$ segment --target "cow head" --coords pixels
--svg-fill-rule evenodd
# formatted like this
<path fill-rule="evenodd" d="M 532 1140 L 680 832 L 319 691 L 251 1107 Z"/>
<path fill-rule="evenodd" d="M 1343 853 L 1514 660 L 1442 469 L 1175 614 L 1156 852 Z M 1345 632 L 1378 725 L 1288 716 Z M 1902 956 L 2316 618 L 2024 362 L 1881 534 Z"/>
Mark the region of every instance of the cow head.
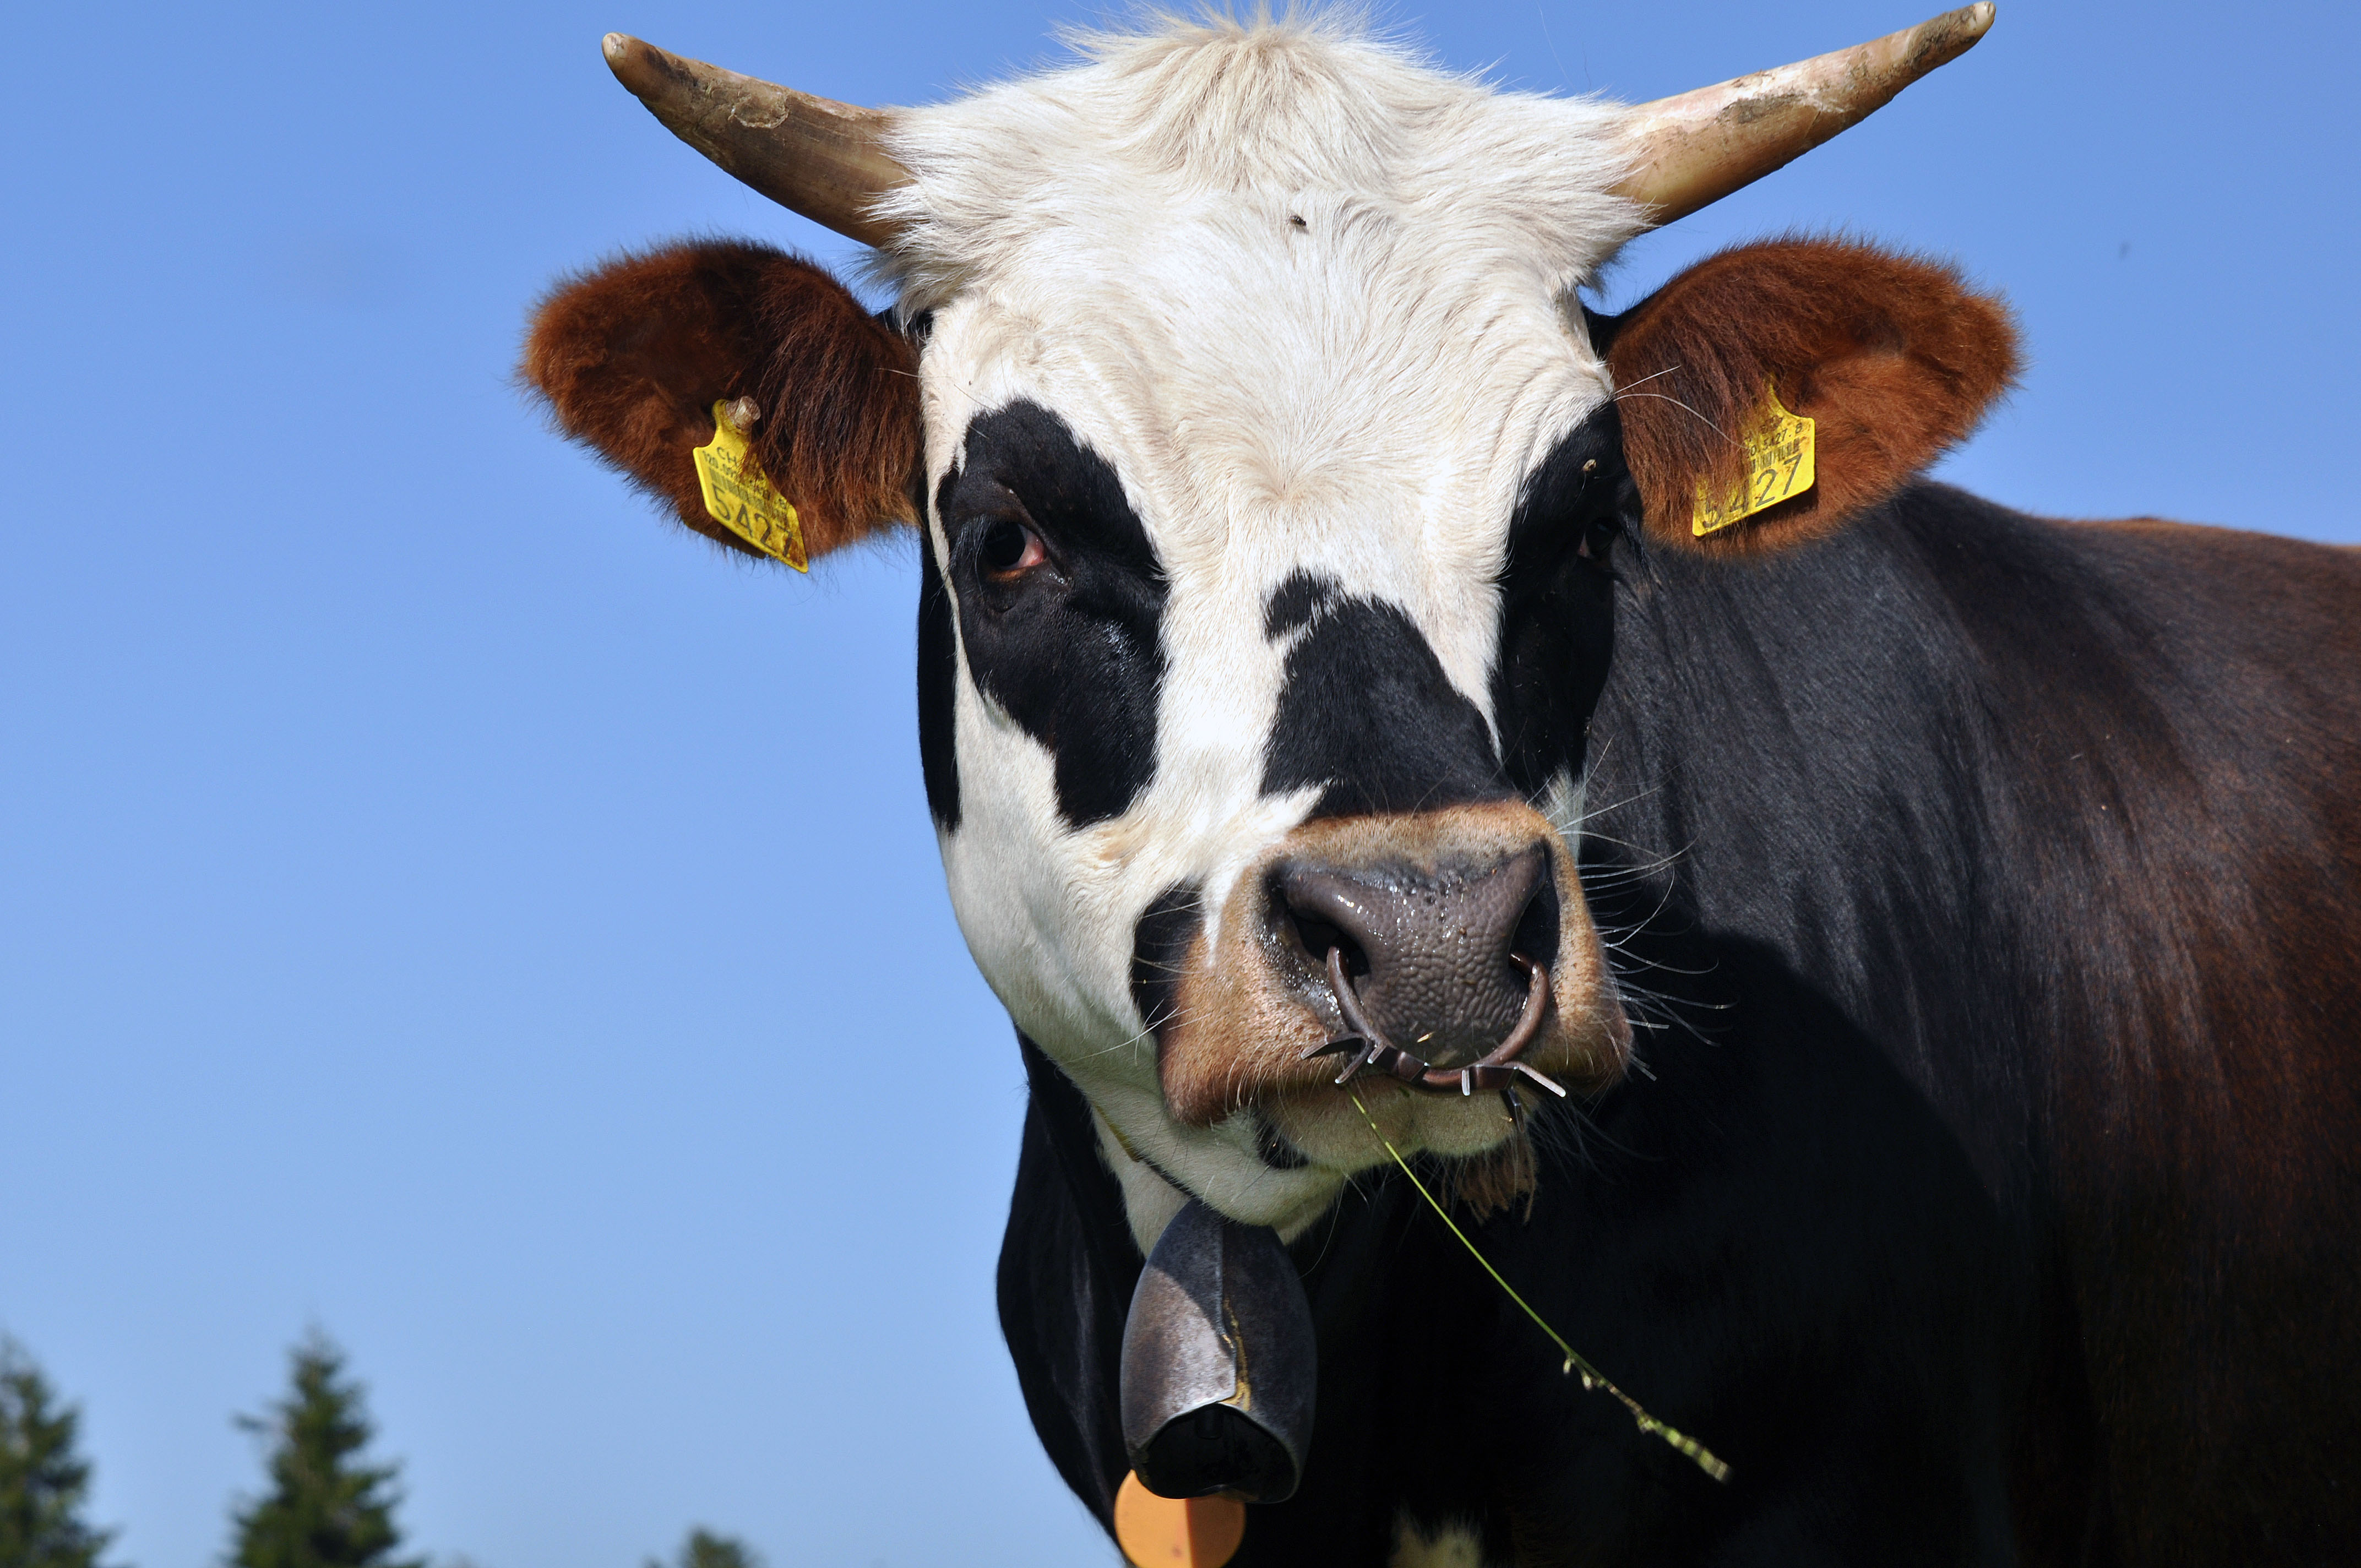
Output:
<path fill-rule="evenodd" d="M 1776 167 L 1974 41 L 1988 5 L 1847 52 L 1640 109 L 1499 93 L 1320 24 L 1207 25 L 1095 43 L 1086 63 L 917 112 L 855 111 L 610 38 L 609 61 L 670 126 L 760 189 L 873 244 L 899 302 L 881 320 L 810 264 L 752 245 L 695 244 L 623 259 L 559 288 L 536 316 L 525 369 L 564 423 L 722 545 L 750 548 L 708 514 L 690 458 L 729 403 L 818 554 L 895 524 L 920 529 L 919 709 L 926 782 L 955 909 L 976 961 L 1015 1020 L 1088 1095 L 1143 1238 L 1191 1190 L 1235 1218 L 1290 1228 L 1313 1217 L 1381 1145 L 1459 1159 L 1471 1188 L 1513 1186 L 1524 1137 L 1505 1101 L 1459 1070 L 1504 1053 L 1577 1095 L 1617 1079 L 1631 1036 L 1578 870 L 1585 725 L 1608 668 L 1618 560 L 1655 548 L 1743 555 L 1801 540 L 1875 502 L 1971 425 L 2012 369 L 2005 317 L 1942 268 L 1844 243 L 1778 242 L 1710 258 L 1619 320 L 1589 317 L 1575 293 L 1630 236 Z M 1741 477 L 1743 433 L 1771 395 L 1819 422 L 1817 486 L 1738 528 L 1695 538 L 1695 501 Z M 1333 1080 L 1379 1036 L 1403 1077 L 1364 1071 L 1354 1102 Z"/>

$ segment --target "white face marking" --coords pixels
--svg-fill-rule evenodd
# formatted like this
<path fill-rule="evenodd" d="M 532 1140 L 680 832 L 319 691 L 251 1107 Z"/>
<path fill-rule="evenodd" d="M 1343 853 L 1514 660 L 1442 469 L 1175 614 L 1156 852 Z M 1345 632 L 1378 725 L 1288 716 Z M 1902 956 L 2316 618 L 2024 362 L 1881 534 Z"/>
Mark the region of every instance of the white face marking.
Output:
<path fill-rule="evenodd" d="M 977 962 L 1017 1024 L 1058 1060 L 1137 1154 L 1229 1213 L 1284 1226 L 1305 1223 L 1337 1190 L 1338 1171 L 1271 1169 L 1257 1156 L 1250 1117 L 1191 1128 L 1169 1115 L 1129 982 L 1135 927 L 1153 899 L 1180 883 L 1198 883 L 1215 912 L 1242 869 L 1306 817 L 1317 791 L 1265 798 L 1258 790 L 1290 641 L 1265 637 L 1264 609 L 1279 585 L 1307 570 L 1409 613 L 1455 686 L 1488 718 L 1507 527 L 1521 485 L 1554 444 L 1610 393 L 1606 371 L 1571 315 L 1571 293 L 1639 225 L 1614 197 L 1613 108 L 1495 92 L 1318 24 L 1191 27 L 1093 46 L 1093 62 L 899 116 L 894 148 L 917 177 L 890 209 L 913 236 L 888 263 L 910 309 L 933 313 L 921 369 L 929 496 L 959 457 L 972 419 L 1024 400 L 1055 411 L 1115 471 L 1170 580 L 1161 636 L 1166 663 L 1151 781 L 1119 818 L 1073 829 L 1060 817 L 1052 754 L 978 687 L 961 652 L 953 709 L 962 818 L 941 845 L 953 905 Z M 949 581 L 948 541 L 937 517 L 928 541 Z"/>

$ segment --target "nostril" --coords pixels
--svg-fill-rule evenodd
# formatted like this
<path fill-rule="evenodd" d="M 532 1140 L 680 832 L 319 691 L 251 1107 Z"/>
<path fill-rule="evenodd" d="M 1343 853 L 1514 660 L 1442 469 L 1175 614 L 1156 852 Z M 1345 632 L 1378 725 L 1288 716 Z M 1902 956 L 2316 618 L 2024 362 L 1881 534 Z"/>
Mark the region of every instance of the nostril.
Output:
<path fill-rule="evenodd" d="M 1329 951 L 1341 949 L 1346 971 L 1357 977 L 1366 977 L 1369 970 L 1368 959 L 1360 946 L 1334 923 L 1290 905 L 1287 910 L 1288 922 L 1315 969 L 1323 969 Z"/>
<path fill-rule="evenodd" d="M 1554 880 L 1545 870 L 1512 928 L 1509 950 L 1512 956 L 1521 956 L 1545 968 L 1554 968 L 1557 959 L 1563 912 Z"/>
<path fill-rule="evenodd" d="M 1346 945 L 1346 939 L 1342 932 L 1332 924 L 1299 910 L 1290 909 L 1289 916 L 1296 935 L 1308 954 L 1323 960 L 1328 951 Z"/>
<path fill-rule="evenodd" d="M 1334 875 L 1294 867 L 1286 868 L 1272 877 L 1269 889 L 1272 905 L 1279 912 L 1281 925 L 1293 935 L 1315 973 L 1324 969 L 1328 953 L 1340 950 L 1348 973 L 1364 978 L 1370 972 L 1370 960 L 1358 931 L 1346 924 L 1355 913 L 1356 895 L 1365 899 L 1367 892 Z"/>

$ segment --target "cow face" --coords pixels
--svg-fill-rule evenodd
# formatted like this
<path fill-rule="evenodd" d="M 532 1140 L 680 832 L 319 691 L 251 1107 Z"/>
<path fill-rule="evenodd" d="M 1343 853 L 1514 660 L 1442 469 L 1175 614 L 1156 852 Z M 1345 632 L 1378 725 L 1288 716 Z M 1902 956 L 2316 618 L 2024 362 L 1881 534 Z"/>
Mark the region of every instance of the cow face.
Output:
<path fill-rule="evenodd" d="M 1577 1090 L 1612 1080 L 1630 1037 L 1582 897 L 1570 838 L 1505 772 L 1496 696 L 1511 522 L 1549 456 L 1610 403 L 1609 377 L 1569 304 L 1571 287 L 1637 223 L 1611 196 L 1596 109 L 1482 93 L 1361 44 L 1204 37 L 1115 51 L 1094 66 L 907 117 L 895 148 L 928 194 L 924 252 L 898 262 L 929 323 L 921 366 L 928 536 L 928 745 L 954 761 L 932 793 L 952 898 L 973 953 L 1016 1022 L 1080 1082 L 1133 1157 L 1243 1218 L 1285 1225 L 1326 1203 L 1341 1174 L 1383 1154 L 1319 1047 L 1349 1029 L 1324 970 L 1333 948 L 1386 1035 L 1443 1068 L 1476 1061 L 1508 1037 L 1543 965 L 1551 1001 L 1525 1060 Z M 1515 1130 L 1498 1095 L 1433 1095 L 1371 1080 L 1361 1102 L 1398 1144 L 1473 1157 Z M 1411 157 L 1505 175 L 1537 145 L 1551 147 L 1550 179 L 1437 180 L 1423 192 L 1371 175 Z M 1238 130 L 1202 158 L 1180 155 L 1191 118 L 1212 113 Z M 1009 215 L 1080 210 L 1110 215 L 1089 230 Z M 1449 140 L 1369 152 L 1441 118 Z M 1241 104 L 1288 89 L 1285 113 L 1266 124 Z M 1611 518 L 1613 477 L 1594 468 L 1591 510 Z"/>
<path fill-rule="evenodd" d="M 1631 1036 L 1577 871 L 1582 726 L 1607 669 L 1617 547 L 1700 548 L 1685 527 L 1697 486 L 1726 484 L 1765 387 L 1823 423 L 1820 488 L 1710 548 L 1736 554 L 1808 536 L 1877 499 L 1969 424 L 2009 373 L 2005 323 L 1940 269 L 1842 245 L 1763 247 L 1708 261 L 1623 320 L 1594 332 L 1573 293 L 1637 227 L 1607 107 L 1493 93 L 1355 38 L 1268 27 L 1186 29 L 1104 45 L 1093 63 L 897 117 L 889 146 L 913 178 L 878 209 L 900 238 L 881 267 L 901 293 L 895 328 L 869 319 L 815 269 L 754 247 L 702 246 L 632 259 L 563 289 L 542 309 L 526 367 L 565 422 L 716 539 L 686 464 L 715 400 L 747 397 L 763 464 L 801 509 L 815 554 L 888 521 L 922 527 L 919 703 L 927 784 L 955 909 L 977 962 L 1015 1020 L 1089 1095 L 1144 1238 L 1190 1190 L 1239 1220 L 1298 1227 L 1391 1143 L 1466 1161 L 1481 1180 L 1518 1167 L 1521 1133 L 1501 1096 L 1426 1090 L 1503 1050 L 1577 1095 L 1614 1080 Z M 1345 1095 L 1323 1045 L 1356 1032 L 1430 1064 L 1420 1087 L 1365 1072 Z"/>

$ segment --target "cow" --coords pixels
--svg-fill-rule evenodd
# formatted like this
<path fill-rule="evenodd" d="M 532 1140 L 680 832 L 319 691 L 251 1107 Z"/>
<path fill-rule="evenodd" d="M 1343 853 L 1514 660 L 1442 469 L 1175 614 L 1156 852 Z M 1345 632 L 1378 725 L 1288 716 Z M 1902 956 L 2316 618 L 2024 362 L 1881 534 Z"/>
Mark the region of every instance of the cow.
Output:
<path fill-rule="evenodd" d="M 1856 48 L 1639 107 L 1495 91 L 1333 18 L 1168 23 L 1085 40 L 1082 62 L 892 114 L 819 99 L 610 36 L 608 63 L 668 127 L 763 194 L 873 247 L 882 314 L 815 264 L 752 242 L 693 241 L 626 255 L 563 282 L 535 310 L 522 371 L 562 426 L 720 547 L 795 564 L 904 530 L 918 542 L 917 707 L 925 789 L 962 935 L 1016 1026 L 1031 1094 L 1000 1277 L 1002 1320 L 1036 1429 L 1065 1480 L 1105 1523 L 1162 1437 L 1129 1421 L 1141 1302 L 1212 1255 L 1298 1304 L 1306 1349 L 1224 1371 L 1245 1393 L 1317 1380 L 1308 1435 L 1268 1413 L 1219 1430 L 1266 1447 L 1209 1482 L 1251 1497 L 1241 1562 L 2200 1563 L 2340 1559 L 2361 1536 L 2361 559 L 2330 547 L 2157 521 L 2070 524 L 2007 510 L 1921 477 L 2012 385 L 2019 362 L 2008 312 L 1947 265 L 1852 240 L 1787 236 L 1712 255 L 1611 318 L 1577 294 L 1625 242 L 1779 168 L 1977 41 L 1988 4 Z M 1728 1468 L 1719 1478 L 1580 1376 L 1519 1304 Z"/>

